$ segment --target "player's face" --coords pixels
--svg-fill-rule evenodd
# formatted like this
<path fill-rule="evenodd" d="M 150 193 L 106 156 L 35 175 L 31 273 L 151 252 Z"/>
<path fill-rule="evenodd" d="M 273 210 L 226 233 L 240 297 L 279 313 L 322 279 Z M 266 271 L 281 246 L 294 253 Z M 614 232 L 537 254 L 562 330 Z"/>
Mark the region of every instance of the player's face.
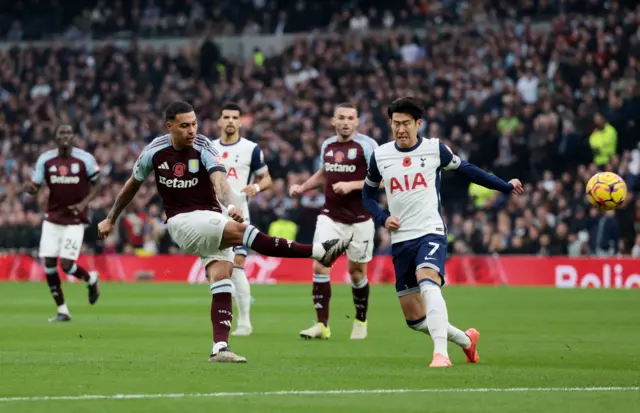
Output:
<path fill-rule="evenodd" d="M 56 133 L 55 142 L 59 148 L 67 148 L 71 146 L 74 135 L 72 127 L 68 125 L 62 125 L 57 129 Z"/>
<path fill-rule="evenodd" d="M 189 146 L 193 145 L 197 131 L 197 119 L 194 111 L 177 115 L 175 120 L 169 121 L 167 122 L 167 126 L 174 140 L 183 145 Z"/>
<path fill-rule="evenodd" d="M 351 108 L 337 108 L 334 113 L 332 120 L 332 124 L 335 128 L 337 134 L 343 138 L 349 138 L 354 134 L 357 127 L 359 123 L 358 115 L 356 110 Z"/>
<path fill-rule="evenodd" d="M 416 144 L 418 140 L 417 134 L 422 124 L 422 120 L 420 119 L 416 121 L 410 115 L 401 113 L 394 113 L 391 120 L 392 134 L 398 146 L 402 148 L 408 148 Z"/>
<path fill-rule="evenodd" d="M 240 112 L 236 110 L 223 110 L 220 117 L 218 121 L 218 125 L 224 133 L 228 136 L 232 136 L 238 133 L 241 125 Z"/>

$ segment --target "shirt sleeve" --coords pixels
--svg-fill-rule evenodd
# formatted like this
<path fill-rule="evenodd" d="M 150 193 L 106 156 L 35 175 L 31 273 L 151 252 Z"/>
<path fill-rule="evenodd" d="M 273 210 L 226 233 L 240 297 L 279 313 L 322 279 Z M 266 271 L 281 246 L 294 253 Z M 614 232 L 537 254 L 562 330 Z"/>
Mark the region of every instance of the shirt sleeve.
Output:
<path fill-rule="evenodd" d="M 325 140 L 322 145 L 320 150 L 319 159 L 319 169 L 323 169 L 324 171 L 324 156 L 326 148 L 328 145 L 328 140 Z"/>
<path fill-rule="evenodd" d="M 214 148 L 212 144 L 207 141 L 207 142 L 201 145 L 201 161 L 204 166 L 209 174 L 217 171 L 221 172 L 226 173 L 226 169 L 220 156 L 219 152 Z"/>
<path fill-rule="evenodd" d="M 84 162 L 87 175 L 90 181 L 95 183 L 99 180 L 100 176 L 100 168 L 94 156 L 90 153 L 86 153 L 86 156 L 83 157 L 83 162 Z"/>
<path fill-rule="evenodd" d="M 137 181 L 141 182 L 145 181 L 153 169 L 152 158 L 153 160 L 153 153 L 146 148 L 145 148 L 140 155 L 137 160 L 134 166 L 133 171 L 133 176 Z"/>
<path fill-rule="evenodd" d="M 448 170 L 455 170 L 459 168 L 461 164 L 460 158 L 452 152 L 450 148 L 446 145 L 440 142 L 440 165 L 443 169 Z"/>
<path fill-rule="evenodd" d="M 34 183 L 39 186 L 44 182 L 45 176 L 45 164 L 47 159 L 42 155 L 40 155 L 37 160 L 31 178 Z"/>
<path fill-rule="evenodd" d="M 256 175 L 260 175 L 268 172 L 268 167 L 265 162 L 264 154 L 260 147 L 256 145 L 253 150 L 252 155 L 250 167 L 251 172 L 255 173 Z"/>
<path fill-rule="evenodd" d="M 368 165 L 369 165 L 370 162 L 373 154 L 375 150 L 378 146 L 377 142 L 373 139 L 370 138 L 365 141 L 366 143 L 363 145 L 364 155 Z"/>
<path fill-rule="evenodd" d="M 365 183 L 370 186 L 375 188 L 379 187 L 381 180 L 382 182 L 382 177 L 380 173 L 378 168 L 377 163 L 375 156 L 375 151 L 371 154 L 368 165 L 368 170 L 367 175 L 365 179 Z"/>

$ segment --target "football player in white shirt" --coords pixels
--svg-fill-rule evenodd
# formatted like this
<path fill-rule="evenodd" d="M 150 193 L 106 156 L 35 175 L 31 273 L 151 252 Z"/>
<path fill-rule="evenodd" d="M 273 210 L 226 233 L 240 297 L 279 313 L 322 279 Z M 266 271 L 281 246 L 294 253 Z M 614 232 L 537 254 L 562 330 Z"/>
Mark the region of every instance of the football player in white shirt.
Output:
<path fill-rule="evenodd" d="M 396 289 L 408 326 L 431 336 L 434 343 L 434 356 L 430 367 L 451 367 L 447 346 L 447 339 L 462 347 L 468 363 L 476 363 L 479 358 L 476 348 L 479 335 L 478 331 L 472 328 L 464 332 L 449 324 L 446 304 L 441 292 L 441 287 L 445 281 L 445 263 L 447 248 L 446 228 L 440 210 L 440 169 L 454 170 L 465 175 L 471 182 L 505 193 L 523 194 L 523 187 L 519 180 L 513 179 L 508 183 L 459 158 L 437 139 L 426 139 L 418 136 L 418 131 L 422 125 L 423 104 L 419 101 L 410 97 L 397 99 L 388 109 L 394 141 L 376 148 L 371 157 L 363 191 L 363 204 L 379 224 L 384 226 L 390 231 L 392 240 L 392 253 L 396 279 Z M 391 215 L 382 210 L 375 198 L 381 180 L 384 184 Z"/>
<path fill-rule="evenodd" d="M 214 147 L 220 154 L 224 165 L 227 170 L 227 181 L 234 194 L 236 205 L 243 209 L 245 222 L 249 223 L 249 213 L 248 198 L 272 186 L 272 180 L 264 160 L 264 154 L 257 144 L 240 136 L 240 132 L 242 111 L 239 105 L 230 102 L 223 105 L 218 122 L 221 132 L 221 137 L 212 142 Z M 237 329 L 231 334 L 237 336 L 249 336 L 252 332 L 250 317 L 251 296 L 250 285 L 244 270 L 245 262 L 248 250 L 245 246 L 234 247 L 235 256 L 232 277 L 238 313 Z"/>

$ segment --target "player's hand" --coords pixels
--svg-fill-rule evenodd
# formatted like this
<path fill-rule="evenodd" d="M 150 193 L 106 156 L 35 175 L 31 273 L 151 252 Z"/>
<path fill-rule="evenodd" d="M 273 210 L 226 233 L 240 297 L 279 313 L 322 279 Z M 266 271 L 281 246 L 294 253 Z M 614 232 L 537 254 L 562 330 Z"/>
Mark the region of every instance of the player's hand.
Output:
<path fill-rule="evenodd" d="M 233 206 L 228 210 L 228 213 L 229 217 L 235 221 L 240 223 L 244 222 L 243 212 L 240 208 Z"/>
<path fill-rule="evenodd" d="M 334 184 L 333 183 L 332 187 L 335 193 L 341 195 L 345 195 L 349 193 L 353 190 L 353 186 L 348 182 L 338 182 Z"/>
<path fill-rule="evenodd" d="M 87 205 L 85 203 L 81 202 L 80 203 L 69 206 L 68 207 L 69 210 L 75 215 L 77 215 L 81 213 L 87 209 Z"/>
<path fill-rule="evenodd" d="M 37 194 L 38 190 L 37 186 L 32 182 L 28 181 L 30 182 L 26 182 L 23 186 L 23 191 L 28 194 L 32 196 L 34 196 Z"/>
<path fill-rule="evenodd" d="M 247 185 L 239 192 L 244 193 L 249 197 L 255 196 L 259 192 L 256 188 L 256 184 L 251 185 Z"/>
<path fill-rule="evenodd" d="M 385 228 L 390 231 L 396 231 L 401 228 L 400 227 L 400 223 L 398 218 L 392 216 L 387 219 L 385 223 Z"/>
<path fill-rule="evenodd" d="M 98 224 L 98 234 L 101 239 L 106 239 L 110 234 L 113 230 L 114 225 L 113 225 L 109 219 L 104 220 Z"/>
<path fill-rule="evenodd" d="M 295 196 L 299 196 L 303 194 L 303 189 L 302 185 L 301 185 L 296 184 L 292 185 L 289 191 L 289 193 L 291 197 Z"/>
<path fill-rule="evenodd" d="M 513 189 L 512 193 L 516 195 L 520 195 L 524 194 L 524 191 L 523 186 L 519 179 L 513 179 L 508 182 L 511 184 L 512 184 L 514 189 Z"/>

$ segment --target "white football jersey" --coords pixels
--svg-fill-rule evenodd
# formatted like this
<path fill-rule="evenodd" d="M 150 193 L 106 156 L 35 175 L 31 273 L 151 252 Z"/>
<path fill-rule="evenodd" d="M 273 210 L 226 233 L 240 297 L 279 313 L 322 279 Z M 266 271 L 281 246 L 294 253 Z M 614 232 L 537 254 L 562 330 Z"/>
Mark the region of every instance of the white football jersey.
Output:
<path fill-rule="evenodd" d="M 246 214 L 248 210 L 247 196 L 240 192 L 244 187 L 251 183 L 255 176 L 262 174 L 268 171 L 267 165 L 265 164 L 264 155 L 260 147 L 255 143 L 242 137 L 236 143 L 228 145 L 222 144 L 221 140 L 217 139 L 212 141 L 214 147 L 219 153 L 223 163 L 227 171 L 227 180 L 234 193 L 234 198 L 236 198 L 236 206 L 244 209 Z"/>
<path fill-rule="evenodd" d="M 381 180 L 383 181 L 391 216 L 397 217 L 400 222 L 400 230 L 391 233 L 392 244 L 415 239 L 428 234 L 435 234 L 446 235 L 445 223 L 441 214 L 440 197 L 440 169 L 457 169 L 462 161 L 437 139 L 430 139 L 420 138 L 418 144 L 411 148 L 398 148 L 395 142 L 387 143 L 375 149 L 369 164 L 369 171 L 366 180 L 367 186 L 378 187 Z"/>

